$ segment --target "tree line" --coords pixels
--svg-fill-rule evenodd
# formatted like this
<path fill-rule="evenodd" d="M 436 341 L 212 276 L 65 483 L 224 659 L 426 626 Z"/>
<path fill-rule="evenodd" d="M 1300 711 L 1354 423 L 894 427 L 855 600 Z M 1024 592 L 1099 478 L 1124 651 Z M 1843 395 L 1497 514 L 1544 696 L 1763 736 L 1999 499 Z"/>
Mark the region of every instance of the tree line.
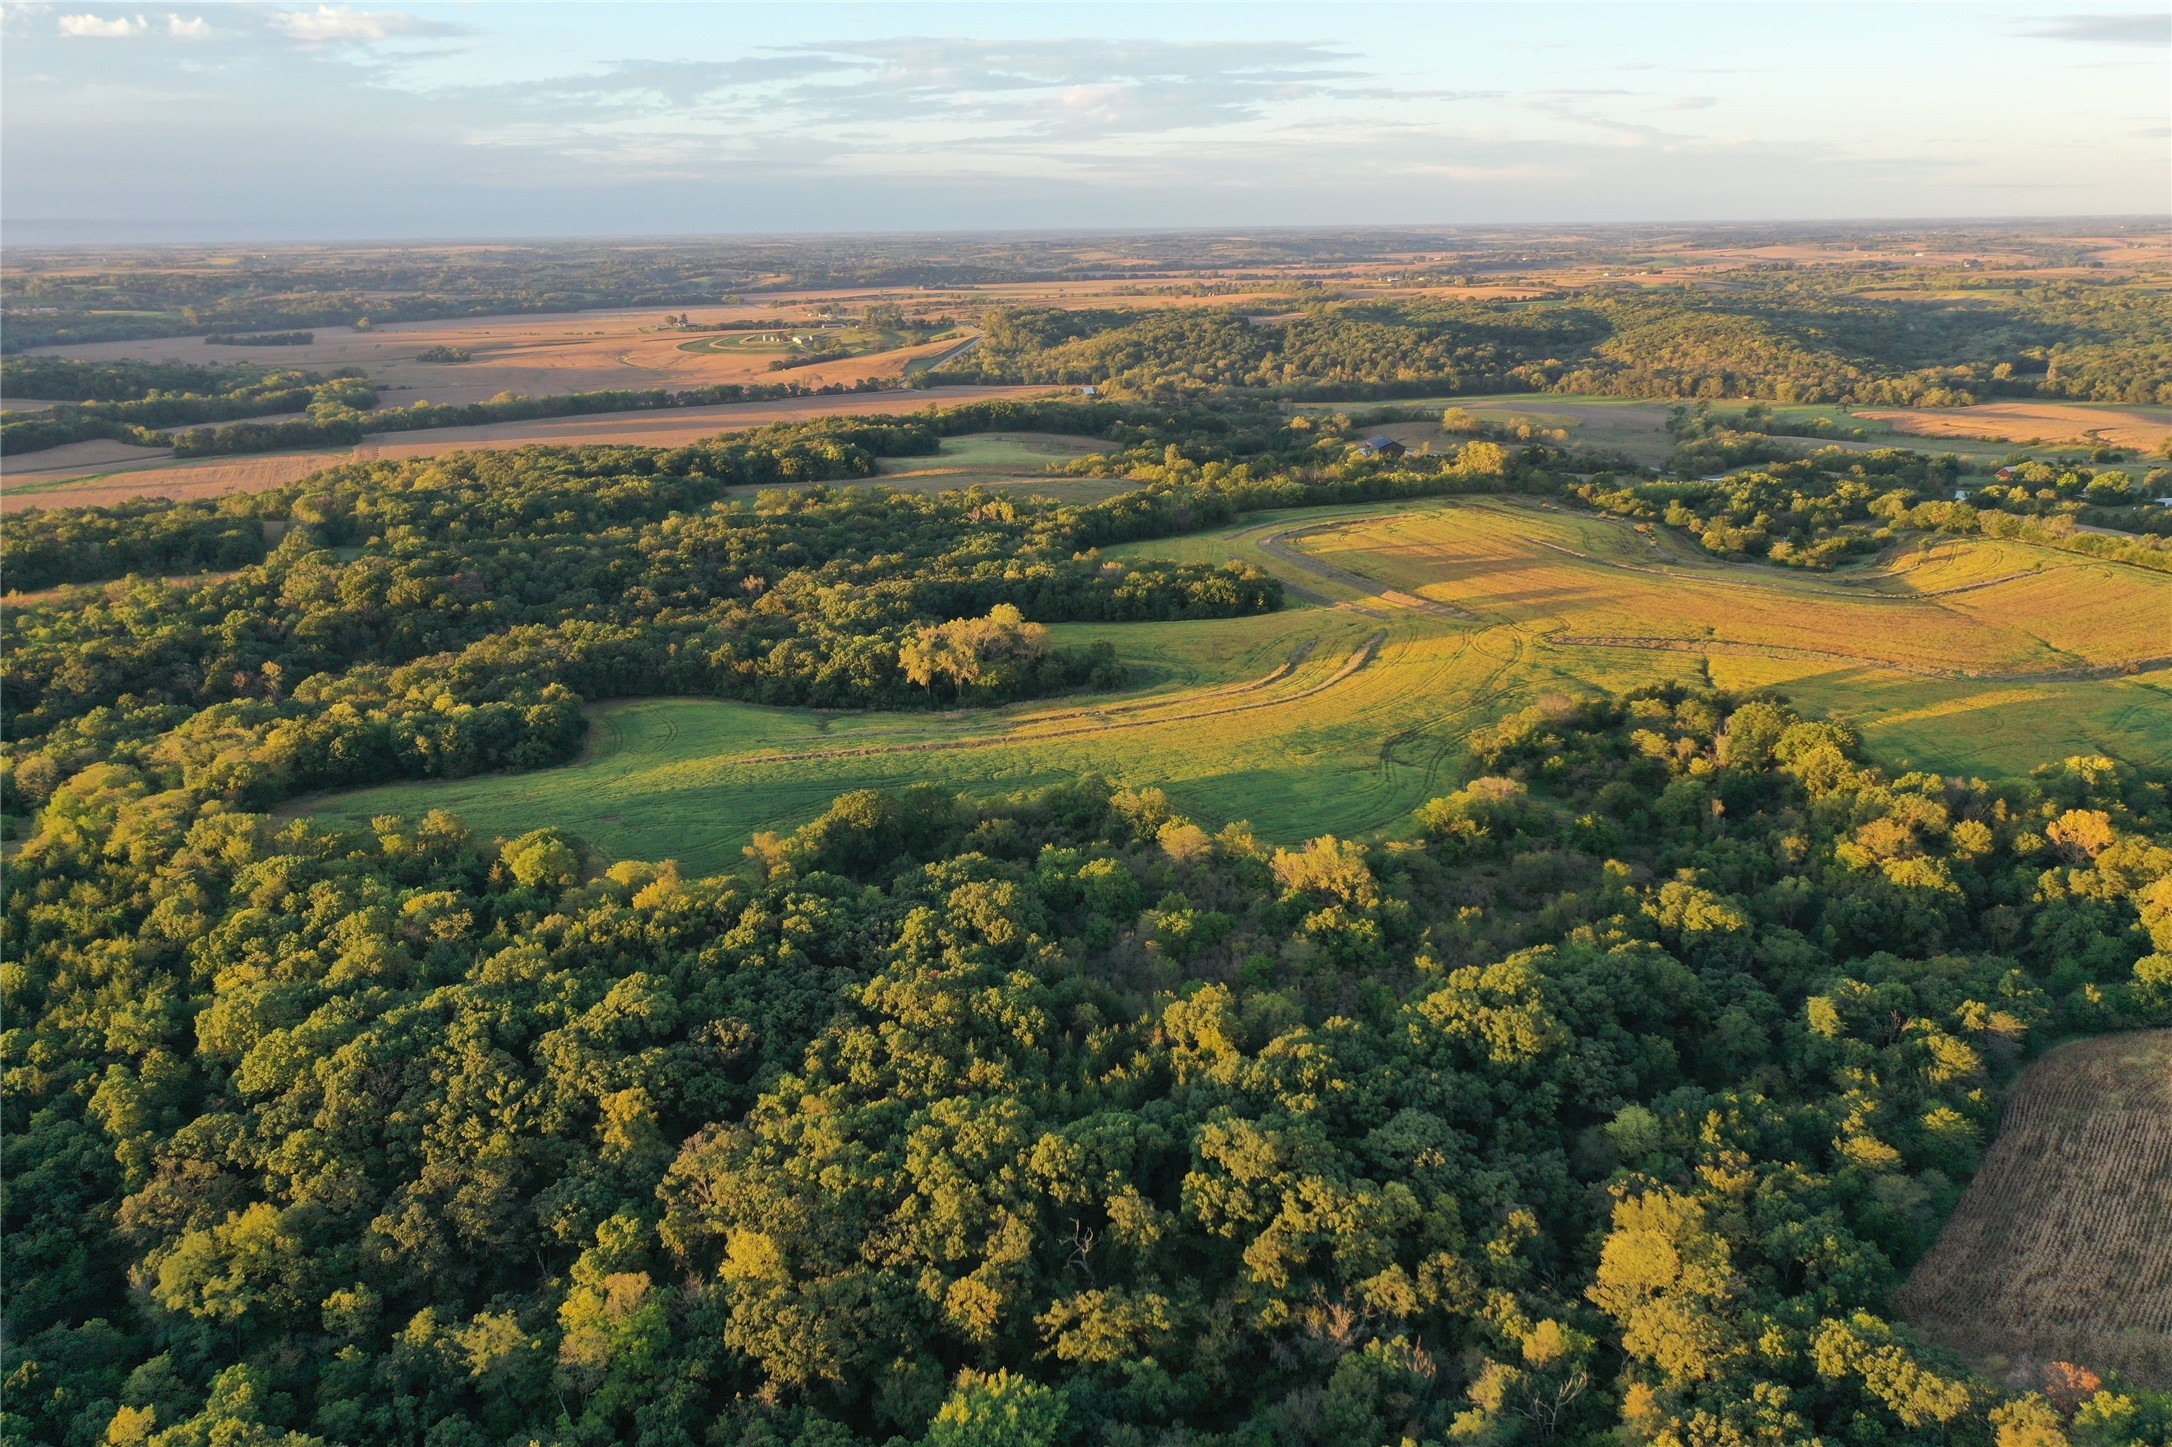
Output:
<path fill-rule="evenodd" d="M 355 373 L 332 375 L 246 365 L 206 367 L 164 363 L 88 363 L 41 357 L 0 360 L 0 383 L 7 395 L 55 400 L 58 405 L 32 413 L 10 414 L 0 425 L 0 455 L 17 455 L 86 440 L 111 439 L 147 446 L 175 446 L 181 456 L 181 440 L 155 429 L 294 411 L 344 414 L 375 405 L 376 391 Z M 245 428 L 262 429 L 266 424 L 241 424 Z"/>
<path fill-rule="evenodd" d="M 1961 463 L 1950 454 L 1931 458 L 1902 448 L 1858 452 L 1827 448 L 1803 458 L 1792 448 L 1767 448 L 1758 436 L 1721 430 L 1684 448 L 1693 457 L 1706 462 L 1748 456 L 1787 458 L 1695 480 L 1642 480 L 1603 471 L 1573 485 L 1573 495 L 1606 512 L 1679 529 L 1714 554 L 1819 570 L 1877 552 L 1909 533 L 1977 534 L 2017 539 L 2172 572 L 2172 548 L 2163 537 L 2140 532 L 2123 537 L 2083 531 L 2099 521 L 2132 526 L 2166 510 L 2148 504 L 2172 479 L 2172 470 L 2154 469 L 2138 480 L 2125 469 L 2058 465 L 2039 460 L 2018 461 L 2001 479 L 1960 490 Z"/>

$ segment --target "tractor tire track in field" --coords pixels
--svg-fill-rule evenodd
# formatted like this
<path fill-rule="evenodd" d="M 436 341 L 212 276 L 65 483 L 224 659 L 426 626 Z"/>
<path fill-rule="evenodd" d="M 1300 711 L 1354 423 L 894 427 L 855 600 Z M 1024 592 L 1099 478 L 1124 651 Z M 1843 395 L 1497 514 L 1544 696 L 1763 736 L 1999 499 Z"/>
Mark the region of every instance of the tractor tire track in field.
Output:
<path fill-rule="evenodd" d="M 1188 695 L 1193 700 L 1236 696 L 1258 691 L 1286 678 L 1314 652 L 1320 640 L 1316 638 L 1304 641 L 1271 671 L 1254 679 L 1204 690 Z M 1039 715 L 1021 721 L 1022 726 L 1029 727 L 1072 719 L 1113 719 L 1143 711 L 1168 707 L 1177 700 L 1170 696 L 1088 709 L 1078 709 Z"/>
<path fill-rule="evenodd" d="M 1262 552 L 1318 577 L 1403 608 L 1461 621 L 1474 621 L 1474 615 L 1454 606 L 1391 588 L 1359 572 L 1328 563 L 1303 553 L 1289 545 L 1292 540 L 1349 526 L 1345 519 L 1267 534 L 1256 543 Z"/>
<path fill-rule="evenodd" d="M 1579 635 L 1558 632 L 1545 635 L 1545 642 L 1552 646 L 1635 649 L 1798 659 L 1870 667 L 1938 679 L 2018 683 L 2085 681 L 2110 678 L 2172 666 L 2172 654 L 2112 664 L 2055 669 L 1998 671 L 1916 664 L 1867 655 L 1783 645 L 1641 636 Z"/>
<path fill-rule="evenodd" d="M 1502 681 L 1525 660 L 1527 652 L 1524 630 L 1511 625 L 1504 629 L 1465 634 L 1446 662 L 1451 665 L 1473 652 L 1495 664 L 1476 682 L 1460 703 L 1429 718 L 1424 722 L 1390 735 L 1381 744 L 1379 768 L 1383 780 L 1389 778 L 1397 766 L 1420 770 L 1423 790 L 1429 791 L 1437 785 L 1441 773 L 1464 743 L 1460 733 L 1443 733 L 1487 706 L 1515 691 L 1513 685 Z M 1394 751 L 1424 742 L 1433 745 L 1421 762 L 1401 763 Z M 1499 658 L 1480 645 L 1480 640 L 1494 635 L 1504 631 L 1510 648 L 1505 658 Z"/>
<path fill-rule="evenodd" d="M 727 758 L 721 762 L 733 766 L 810 762 L 901 754 L 989 748 L 1004 745 L 1026 745 L 1126 729 L 1194 722 L 1295 703 L 1318 695 L 1348 680 L 1371 661 L 1388 635 L 1384 629 L 1370 636 L 1333 675 L 1318 683 L 1289 694 L 1158 717 L 1117 719 L 1040 732 L 1010 732 L 953 739 L 848 748 L 771 753 Z"/>

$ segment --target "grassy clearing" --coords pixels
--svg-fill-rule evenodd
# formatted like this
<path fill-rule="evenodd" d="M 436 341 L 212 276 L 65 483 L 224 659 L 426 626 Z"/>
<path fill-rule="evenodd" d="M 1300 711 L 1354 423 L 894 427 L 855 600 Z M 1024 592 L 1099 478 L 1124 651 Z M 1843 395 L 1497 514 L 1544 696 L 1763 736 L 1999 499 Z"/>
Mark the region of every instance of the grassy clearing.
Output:
<path fill-rule="evenodd" d="M 1005 433 L 964 434 L 942 439 L 938 459 L 912 457 L 883 459 L 884 470 L 950 466 L 964 469 L 1039 472 L 1054 464 L 1085 456 L 1095 450 L 1094 440 L 1052 433 Z"/>
<path fill-rule="evenodd" d="M 775 356 L 838 358 L 866 356 L 919 345 L 900 331 L 859 327 L 837 328 L 811 324 L 760 331 L 714 334 L 678 344 L 675 350 L 700 356 L 757 354 Z"/>
<path fill-rule="evenodd" d="M 2101 1374 L 2118 1370 L 2142 1385 L 2172 1388 L 2172 1030 L 2108 1036 L 2063 1047 L 2035 1064 L 2019 1083 L 2006 1110 L 1999 1135 L 1944 1230 L 1895 1299 L 1906 1317 L 1934 1342 L 1953 1348 L 1991 1375 L 2034 1377 L 2051 1361 L 2073 1362 Z"/>
<path fill-rule="evenodd" d="M 782 354 L 796 350 L 787 333 L 771 332 L 748 332 L 706 336 L 679 344 L 677 350 L 698 355 L 751 353 Z"/>
<path fill-rule="evenodd" d="M 2101 441 L 2148 451 L 2172 433 L 2172 408 L 2085 404 L 1995 404 L 1953 409 L 1856 408 L 1842 404 L 1766 404 L 1773 418 L 1796 424 L 1822 420 L 1831 426 L 1833 442 L 1845 448 L 1899 447 L 1957 454 L 1975 472 L 1989 473 L 2022 443 L 2037 442 L 2037 450 L 2071 450 Z M 1454 406 L 1492 422 L 1521 422 L 1562 433 L 1570 445 L 1620 452 L 1645 465 L 1663 465 L 1672 457 L 1677 441 L 1665 430 L 1672 401 L 1577 394 L 1522 393 L 1401 400 L 1382 403 L 1305 403 L 1296 410 L 1315 415 L 1390 407 L 1437 414 Z M 1430 419 L 1378 427 L 1411 447 L 1450 440 Z M 1713 404 L 1722 415 L 1738 415 L 1747 402 L 1733 398 Z M 1816 437 L 1782 439 L 1807 451 L 1822 445 Z"/>
<path fill-rule="evenodd" d="M 1038 433 L 990 433 L 944 438 L 938 456 L 886 458 L 878 463 L 884 481 L 906 490 L 937 491 L 982 486 L 1077 503 L 1092 503 L 1131 489 L 1133 484 L 1120 479 L 1048 475 L 1049 466 L 1089 454 L 1094 444 L 1080 438 Z"/>
<path fill-rule="evenodd" d="M 1402 717 L 1420 658 L 1453 652 L 1453 642 L 1406 633 L 1382 646 L 1378 660 L 1333 683 L 1366 645 L 1370 629 L 1309 610 L 1215 623 L 1059 627 L 1060 643 L 1112 636 L 1140 667 L 1145 687 L 1122 696 L 1052 700 L 986 714 L 831 714 L 704 700 L 652 700 L 598 707 L 590 756 L 570 768 L 461 781 L 387 786 L 327 800 L 316 812 L 344 820 L 437 807 L 454 808 L 484 832 L 514 832 L 548 822 L 573 828 L 610 854 L 674 858 L 705 870 L 730 866 L 754 831 L 795 826 L 846 790 L 932 781 L 975 792 L 1006 792 L 1091 772 L 1165 788 L 1186 808 L 1220 820 L 1243 814 L 1290 838 L 1314 826 L 1353 832 L 1383 826 L 1421 802 L 1425 792 L 1382 769 L 1378 717 Z"/>
<path fill-rule="evenodd" d="M 1486 499 L 1257 514 L 1227 530 L 1112 549 L 1116 555 L 1248 560 L 1307 589 L 1304 604 L 1267 617 L 1192 623 L 1058 626 L 1060 644 L 1108 639 L 1134 673 L 1124 695 L 1054 700 L 983 713 L 828 714 L 709 700 L 657 700 L 600 705 L 589 757 L 574 766 L 528 774 L 381 787 L 304 806 L 330 819 L 451 807 L 488 834 L 560 824 L 614 856 L 673 858 L 702 870 L 731 866 L 754 831 L 793 827 L 848 790 L 929 781 L 977 793 L 1007 792 L 1089 772 L 1166 789 L 1178 808 L 1212 825 L 1243 818 L 1274 840 L 1404 829 L 1415 806 L 1453 786 L 1467 732 L 1549 693 L 1577 694 L 1670 679 L 1775 687 L 1814 711 L 1855 721 L 1875 748 L 1912 766 L 1997 778 L 2073 752 L 2108 752 L 2143 763 L 2172 763 L 2172 671 L 2080 679 L 2058 674 L 2131 662 L 2152 644 L 2145 620 L 2172 617 L 2172 579 L 2018 544 L 1964 541 L 1907 551 L 1844 580 L 1714 563 L 1678 564 L 1646 534 L 1605 519 Z"/>
<path fill-rule="evenodd" d="M 1377 403 L 1303 403 L 1297 410 L 1314 415 L 1364 411 L 1383 406 L 1440 413 L 1451 407 L 1465 409 L 1490 422 L 1526 422 L 1537 428 L 1562 430 L 1570 445 L 1623 452 L 1641 463 L 1663 464 L 1674 451 L 1675 439 L 1664 430 L 1670 402 L 1574 394 L 1524 393 L 1480 396 L 1426 398 Z M 1392 424 L 1384 430 L 1412 447 L 1426 440 L 1442 442 L 1453 440 L 1436 426 L 1416 432 L 1412 424 Z"/>

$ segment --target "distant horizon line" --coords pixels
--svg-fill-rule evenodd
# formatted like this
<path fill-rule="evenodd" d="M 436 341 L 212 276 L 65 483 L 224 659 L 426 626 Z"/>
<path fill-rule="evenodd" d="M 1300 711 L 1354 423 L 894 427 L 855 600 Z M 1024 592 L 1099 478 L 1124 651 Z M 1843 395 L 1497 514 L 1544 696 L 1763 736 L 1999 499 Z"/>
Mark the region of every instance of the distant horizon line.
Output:
<path fill-rule="evenodd" d="M 39 241 L 11 235 L 25 227 L 72 227 L 82 223 L 54 220 L 0 221 L 0 250 L 58 251 L 91 248 L 159 249 L 212 246 L 331 247 L 617 244 L 649 244 L 743 241 L 801 241 L 818 238 L 867 237 L 911 238 L 1315 234 L 1396 234 L 1536 230 L 1627 232 L 1692 228 L 1711 229 L 1810 227 L 1862 228 L 1927 226 L 1968 227 L 2102 224 L 2172 228 L 2172 216 L 2135 212 L 2053 214 L 1691 218 L 1640 221 L 1552 220 L 1443 222 L 1275 223 L 1220 225 L 985 226 L 938 229 L 839 228 L 765 231 L 700 231 L 644 233 L 424 233 L 370 236 L 210 235 L 159 240 L 115 235 Z"/>

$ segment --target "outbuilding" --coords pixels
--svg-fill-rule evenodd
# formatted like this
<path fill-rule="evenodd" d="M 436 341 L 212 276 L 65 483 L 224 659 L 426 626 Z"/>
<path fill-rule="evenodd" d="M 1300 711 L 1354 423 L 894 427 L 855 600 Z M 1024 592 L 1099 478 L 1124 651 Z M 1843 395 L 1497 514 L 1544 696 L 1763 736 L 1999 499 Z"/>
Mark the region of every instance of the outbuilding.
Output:
<path fill-rule="evenodd" d="M 1391 457 L 1403 456 L 1408 450 L 1404 444 L 1394 438 L 1381 434 L 1367 439 L 1359 445 L 1362 452 L 1368 455 Z"/>

